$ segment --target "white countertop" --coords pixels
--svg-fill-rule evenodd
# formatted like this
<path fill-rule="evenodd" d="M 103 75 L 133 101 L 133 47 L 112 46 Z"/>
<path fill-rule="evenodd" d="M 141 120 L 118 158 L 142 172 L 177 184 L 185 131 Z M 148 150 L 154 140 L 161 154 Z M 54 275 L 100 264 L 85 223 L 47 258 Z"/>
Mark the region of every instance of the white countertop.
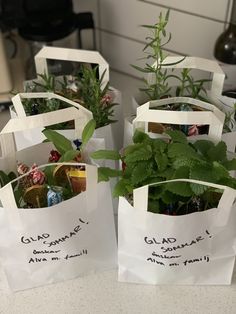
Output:
<path fill-rule="evenodd" d="M 113 270 L 95 274 L 91 274 L 72 280 L 48 286 L 23 291 L 12 294 L 0 291 L 0 314 L 73 314 L 73 313 L 86 314 L 106 313 L 113 314 L 124 313 L 133 314 L 144 313 L 153 314 L 186 314 L 232 314 L 236 313 L 236 273 L 234 276 L 233 282 L 231 286 L 157 286 L 139 285 L 117 282 L 117 271 Z"/>

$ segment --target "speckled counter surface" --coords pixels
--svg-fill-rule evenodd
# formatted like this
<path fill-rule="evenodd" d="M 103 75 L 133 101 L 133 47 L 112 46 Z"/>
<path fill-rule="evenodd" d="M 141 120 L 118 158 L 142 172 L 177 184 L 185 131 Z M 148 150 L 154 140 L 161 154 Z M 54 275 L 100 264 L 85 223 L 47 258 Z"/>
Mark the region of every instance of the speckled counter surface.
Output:
<path fill-rule="evenodd" d="M 106 313 L 113 314 L 123 313 L 132 314 L 144 313 L 171 314 L 215 314 L 236 314 L 236 275 L 231 286 L 152 286 L 129 284 L 117 282 L 117 271 L 113 270 L 100 273 L 92 274 L 76 279 L 52 285 L 11 294 L 1 291 L 0 294 L 0 314 L 73 314 L 73 313 L 86 314 Z"/>

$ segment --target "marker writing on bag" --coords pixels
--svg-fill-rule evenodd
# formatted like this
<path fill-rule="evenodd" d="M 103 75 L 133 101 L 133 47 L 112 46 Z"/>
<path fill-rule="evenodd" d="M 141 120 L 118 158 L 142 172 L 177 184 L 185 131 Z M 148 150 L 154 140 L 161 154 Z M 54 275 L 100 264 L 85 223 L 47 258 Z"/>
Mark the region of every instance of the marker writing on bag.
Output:
<path fill-rule="evenodd" d="M 43 240 L 49 237 L 51 235 L 47 233 L 42 233 L 44 234 L 38 235 L 35 237 L 29 237 L 27 238 L 24 236 L 21 237 L 21 242 L 25 244 L 30 244 L 32 242 Z"/>

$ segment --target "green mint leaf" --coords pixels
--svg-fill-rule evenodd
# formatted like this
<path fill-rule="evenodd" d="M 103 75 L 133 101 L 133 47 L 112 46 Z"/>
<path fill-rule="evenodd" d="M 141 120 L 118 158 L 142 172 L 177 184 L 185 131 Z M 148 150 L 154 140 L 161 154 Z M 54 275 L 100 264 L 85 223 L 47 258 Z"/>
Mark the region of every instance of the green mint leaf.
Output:
<path fill-rule="evenodd" d="M 133 170 L 131 177 L 131 182 L 132 180 L 133 185 L 137 185 L 144 181 L 146 179 L 151 175 L 152 171 L 151 167 L 150 166 L 149 162 L 139 162 L 141 163 L 137 163 Z"/>
<path fill-rule="evenodd" d="M 173 176 L 175 172 L 175 170 L 171 168 L 166 168 L 164 171 L 160 172 L 158 172 L 158 176 L 162 178 L 165 178 L 166 180 L 170 180 Z"/>
<path fill-rule="evenodd" d="M 123 154 L 125 156 L 131 154 L 137 150 L 141 149 L 145 146 L 144 145 L 143 143 L 136 143 L 131 145 L 130 145 L 125 148 Z"/>
<path fill-rule="evenodd" d="M 177 142 L 186 144 L 187 143 L 187 139 L 186 135 L 182 132 L 178 130 L 167 130 L 166 129 L 165 134 L 169 135 L 173 142 Z"/>
<path fill-rule="evenodd" d="M 118 181 L 113 190 L 112 195 L 113 197 L 117 197 L 126 195 L 130 192 L 129 191 L 127 187 L 127 184 L 125 180 L 121 179 L 122 180 Z"/>
<path fill-rule="evenodd" d="M 192 190 L 195 195 L 200 195 L 204 193 L 208 188 L 208 186 L 205 186 L 201 184 L 194 183 L 190 183 L 190 186 Z"/>
<path fill-rule="evenodd" d="M 160 139 L 152 139 L 152 143 L 153 151 L 156 152 L 165 153 L 166 150 L 168 145 L 167 143 Z"/>
<path fill-rule="evenodd" d="M 98 170 L 98 182 L 103 181 L 108 181 L 109 179 L 109 178 L 121 176 L 122 175 L 122 171 L 121 170 L 111 169 L 107 167 L 99 167 Z"/>
<path fill-rule="evenodd" d="M 168 148 L 168 156 L 171 158 L 175 158 L 180 156 L 184 156 L 188 158 L 199 159 L 201 159 L 200 158 L 196 151 L 189 145 L 181 143 L 171 143 Z"/>
<path fill-rule="evenodd" d="M 172 204 L 178 201 L 178 196 L 175 194 L 167 190 L 165 190 L 162 195 L 162 198 L 161 198 L 164 203 L 168 205 L 168 204 Z"/>
<path fill-rule="evenodd" d="M 189 175 L 190 171 L 188 167 L 184 166 L 179 168 L 174 172 L 174 174 L 172 178 L 175 179 L 188 179 L 189 177 Z"/>
<path fill-rule="evenodd" d="M 214 169 L 211 164 L 207 163 L 203 163 L 199 164 L 194 164 L 190 169 L 190 179 L 192 179 L 209 182 L 216 183 L 217 181 L 217 176 Z"/>
<path fill-rule="evenodd" d="M 189 197 L 193 195 L 193 192 L 191 188 L 190 189 L 190 184 L 187 182 L 170 182 L 166 184 L 166 189 L 171 192 L 177 195 L 179 195 L 185 197 Z"/>
<path fill-rule="evenodd" d="M 216 145 L 208 150 L 207 154 L 208 158 L 212 161 L 224 161 L 226 158 L 227 147 L 225 143 L 226 142 L 221 141 Z"/>
<path fill-rule="evenodd" d="M 160 172 L 161 171 L 162 172 L 163 171 L 167 168 L 168 164 L 168 159 L 167 155 L 162 155 L 161 153 L 157 152 L 156 152 L 155 156 L 155 160 L 158 168 Z"/>
<path fill-rule="evenodd" d="M 115 160 L 119 160 L 121 157 L 117 151 L 111 150 L 99 150 L 97 151 L 96 151 L 90 154 L 91 158 L 96 159 L 102 159 Z"/>
<path fill-rule="evenodd" d="M 131 153 L 127 155 L 127 153 L 124 160 L 126 164 L 127 163 L 141 161 L 145 161 L 150 159 L 152 156 L 152 150 L 150 145 L 141 145 L 143 146 L 137 149 Z"/>
<path fill-rule="evenodd" d="M 67 138 L 55 131 L 50 129 L 44 129 L 42 132 L 49 141 L 51 141 L 60 154 L 63 155 L 66 151 L 73 150 L 73 148 L 70 140 L 67 139 Z"/>
<path fill-rule="evenodd" d="M 82 141 L 81 150 L 82 150 L 91 138 L 94 132 L 96 125 L 96 121 L 93 119 L 91 119 L 86 125 L 83 130 L 82 135 Z"/>
<path fill-rule="evenodd" d="M 148 135 L 145 133 L 141 131 L 137 130 L 135 130 L 135 132 L 133 136 L 133 142 L 136 143 L 143 143 L 145 141 L 150 139 Z"/>
<path fill-rule="evenodd" d="M 180 157 L 174 160 L 172 164 L 173 168 L 176 169 L 180 168 L 181 167 L 185 166 L 189 168 L 191 167 L 198 162 L 197 160 L 186 158 L 188 157 L 181 156 Z"/>
<path fill-rule="evenodd" d="M 234 159 L 226 161 L 225 161 L 222 163 L 225 168 L 230 171 L 232 170 L 236 170 L 236 158 L 234 158 Z"/>
<path fill-rule="evenodd" d="M 219 180 L 223 178 L 226 178 L 230 176 L 228 170 L 222 165 L 216 161 L 214 161 L 213 164 L 213 168 L 214 174 L 217 178 Z"/>
<path fill-rule="evenodd" d="M 194 147 L 196 147 L 199 152 L 205 157 L 207 157 L 207 153 L 210 149 L 214 147 L 214 145 L 211 141 L 203 140 L 199 140 L 194 143 L 193 142 Z"/>

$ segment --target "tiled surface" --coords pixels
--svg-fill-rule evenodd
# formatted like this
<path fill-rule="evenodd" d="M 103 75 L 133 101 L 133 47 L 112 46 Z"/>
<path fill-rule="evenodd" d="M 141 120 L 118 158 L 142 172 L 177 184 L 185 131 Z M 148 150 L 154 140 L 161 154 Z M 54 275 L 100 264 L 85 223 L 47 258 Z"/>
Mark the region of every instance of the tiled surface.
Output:
<path fill-rule="evenodd" d="M 100 48 L 101 52 L 113 68 L 120 71 L 137 76 L 141 76 L 130 67 L 130 64 L 136 64 L 139 57 L 145 56 L 142 52 L 146 36 L 150 34 L 146 30 L 139 26 L 143 24 L 154 24 L 158 19 L 160 12 L 166 13 L 167 8 L 171 8 L 169 21 L 167 29 L 172 35 L 172 39 L 165 48 L 170 52 L 176 54 L 197 56 L 212 59 L 213 55 L 214 45 L 218 37 L 222 32 L 225 26 L 225 22 L 229 18 L 232 0 L 219 0 L 197 1 L 193 0 L 189 1 L 185 0 L 184 1 L 170 0 L 166 1 L 162 0 L 98 0 L 98 11 L 99 17 L 97 26 L 100 30 Z"/>

